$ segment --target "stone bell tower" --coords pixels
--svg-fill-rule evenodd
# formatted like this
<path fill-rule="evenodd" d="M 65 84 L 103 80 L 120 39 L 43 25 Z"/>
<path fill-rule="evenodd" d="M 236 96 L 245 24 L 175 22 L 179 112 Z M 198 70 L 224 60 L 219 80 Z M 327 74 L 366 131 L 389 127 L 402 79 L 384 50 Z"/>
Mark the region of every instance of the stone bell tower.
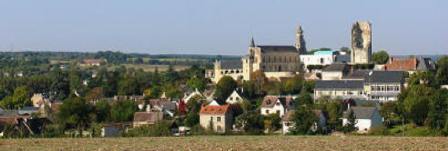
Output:
<path fill-rule="evenodd" d="M 302 27 L 299 25 L 297 28 L 296 35 L 296 39 L 295 46 L 299 53 L 300 54 L 305 54 L 307 50 L 306 51 L 306 46 L 305 39 L 304 39 Z"/>

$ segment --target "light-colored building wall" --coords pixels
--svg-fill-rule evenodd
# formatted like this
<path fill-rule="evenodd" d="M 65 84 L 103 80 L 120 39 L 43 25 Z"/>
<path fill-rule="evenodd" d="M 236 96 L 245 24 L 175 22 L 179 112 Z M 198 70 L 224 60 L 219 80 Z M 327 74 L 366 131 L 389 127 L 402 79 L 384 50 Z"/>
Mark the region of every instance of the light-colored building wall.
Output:
<path fill-rule="evenodd" d="M 398 96 L 400 93 L 403 86 L 401 83 L 377 83 L 373 84 L 366 84 L 364 85 L 364 89 L 366 93 L 370 100 L 373 100 L 381 102 L 395 101 L 398 100 Z"/>
<path fill-rule="evenodd" d="M 322 74 L 322 80 L 341 80 L 343 76 L 343 72 L 341 71 L 322 71 L 321 76 Z"/>
<path fill-rule="evenodd" d="M 318 99 L 325 96 L 329 96 L 331 98 L 365 98 L 365 92 L 361 89 L 331 89 L 333 90 L 327 89 L 323 90 L 315 89 L 314 96 L 315 99 Z"/>
<path fill-rule="evenodd" d="M 210 128 L 214 129 L 212 130 L 219 133 L 224 133 L 230 130 L 232 126 L 233 117 L 228 113 L 224 115 L 219 115 L 201 114 L 200 117 L 200 125 L 204 128 L 208 129 Z M 211 126 L 212 124 L 212 127 Z"/>
<path fill-rule="evenodd" d="M 285 109 L 283 105 L 281 105 L 281 102 L 279 105 L 275 105 L 275 106 L 271 108 L 265 107 L 261 107 L 260 111 L 262 115 L 267 116 L 265 115 L 274 114 L 278 113 L 281 118 L 284 115 L 285 111 Z"/>
<path fill-rule="evenodd" d="M 372 128 L 374 128 L 382 125 L 383 121 L 383 120 L 379 113 L 378 112 L 374 112 L 373 116 L 369 119 L 356 119 L 355 122 L 356 123 L 355 126 L 358 130 L 357 132 L 360 133 L 366 133 Z M 342 121 L 344 126 L 348 124 L 348 120 L 347 118 L 343 118 Z"/>
<path fill-rule="evenodd" d="M 324 66 L 325 65 L 329 65 L 333 63 L 334 63 L 335 57 L 334 55 L 328 54 L 319 55 L 317 54 L 307 54 L 305 55 L 300 55 L 300 59 L 303 65 L 304 69 L 307 69 L 307 66 L 310 65 L 320 65 Z"/>

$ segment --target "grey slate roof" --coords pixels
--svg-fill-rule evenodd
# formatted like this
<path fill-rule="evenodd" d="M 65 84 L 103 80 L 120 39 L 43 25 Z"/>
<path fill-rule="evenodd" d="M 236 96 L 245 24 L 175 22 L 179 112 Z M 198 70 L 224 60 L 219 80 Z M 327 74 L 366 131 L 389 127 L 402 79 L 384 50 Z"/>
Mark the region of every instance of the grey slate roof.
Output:
<path fill-rule="evenodd" d="M 429 58 L 420 57 L 416 59 L 418 59 L 417 71 L 418 70 L 422 71 L 435 70 L 435 63 L 431 60 L 433 59 Z"/>
<path fill-rule="evenodd" d="M 315 89 L 323 90 L 326 89 L 363 89 L 364 83 L 362 80 L 317 80 L 315 84 Z"/>
<path fill-rule="evenodd" d="M 368 74 L 371 71 L 369 70 L 355 70 L 349 73 L 345 76 L 344 75 L 343 79 L 360 79 L 360 80 L 365 78 Z"/>
<path fill-rule="evenodd" d="M 335 62 L 342 63 L 349 63 L 351 60 L 351 56 L 349 55 L 336 55 Z"/>
<path fill-rule="evenodd" d="M 297 48 L 293 46 L 277 45 L 259 45 L 256 47 L 259 47 L 263 53 L 271 52 L 275 53 L 276 52 L 294 52 L 298 53 L 297 49 L 295 49 Z"/>
<path fill-rule="evenodd" d="M 242 64 L 241 60 L 222 60 L 221 63 L 221 68 L 224 69 L 242 69 Z"/>
<path fill-rule="evenodd" d="M 323 71 L 346 71 L 348 68 L 346 64 L 345 64 L 335 63 L 337 64 L 332 64 L 324 68 Z"/>
<path fill-rule="evenodd" d="M 377 112 L 379 111 L 374 107 L 351 107 L 352 112 L 353 111 L 356 118 L 357 119 L 371 119 L 376 111 Z M 344 115 L 345 118 L 349 117 L 348 116 L 348 112 L 345 112 Z"/>
<path fill-rule="evenodd" d="M 404 72 L 400 71 L 372 71 L 368 73 L 365 78 L 365 82 L 370 83 L 402 83 L 404 79 Z"/>

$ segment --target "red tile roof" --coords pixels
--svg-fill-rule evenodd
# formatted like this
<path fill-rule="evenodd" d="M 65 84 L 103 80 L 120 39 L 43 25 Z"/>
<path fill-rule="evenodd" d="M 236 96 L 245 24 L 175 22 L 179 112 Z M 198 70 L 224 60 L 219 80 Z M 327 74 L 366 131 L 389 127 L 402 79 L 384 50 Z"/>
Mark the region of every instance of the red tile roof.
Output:
<path fill-rule="evenodd" d="M 200 114 L 211 114 L 215 115 L 226 114 L 229 110 L 230 112 L 230 105 L 228 104 L 224 105 L 218 106 L 213 105 L 203 106 L 201 108 Z"/>
<path fill-rule="evenodd" d="M 385 70 L 392 71 L 408 71 L 415 70 L 417 69 L 418 61 L 416 58 L 390 58 L 390 59 L 389 63 L 385 64 Z"/>

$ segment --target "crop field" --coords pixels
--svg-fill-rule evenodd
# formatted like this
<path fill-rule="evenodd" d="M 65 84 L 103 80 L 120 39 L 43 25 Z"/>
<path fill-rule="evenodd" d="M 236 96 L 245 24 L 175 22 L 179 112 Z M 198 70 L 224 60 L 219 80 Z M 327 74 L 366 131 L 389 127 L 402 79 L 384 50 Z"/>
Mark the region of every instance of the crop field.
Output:
<path fill-rule="evenodd" d="M 0 150 L 12 151 L 17 150 L 97 150 L 105 151 L 124 150 L 175 150 L 210 151 L 226 151 L 230 150 L 235 151 L 239 150 L 243 151 L 250 150 L 267 150 L 271 151 L 276 150 L 388 150 L 432 150 L 448 150 L 448 138 L 440 137 L 397 137 L 363 136 L 193 136 L 189 137 L 146 137 L 124 138 L 62 138 L 40 139 L 0 139 Z"/>
<path fill-rule="evenodd" d="M 167 71 L 169 67 L 169 65 L 158 65 L 140 64 L 124 64 L 122 65 L 129 69 L 131 68 L 138 69 L 142 69 L 147 72 L 154 72 L 157 67 L 158 72 Z M 190 68 L 190 66 L 184 65 L 173 65 L 173 69 L 176 71 L 180 71 L 185 70 L 189 68 Z M 108 68 L 110 69 L 114 69 L 118 67 L 120 66 L 112 66 Z"/>

